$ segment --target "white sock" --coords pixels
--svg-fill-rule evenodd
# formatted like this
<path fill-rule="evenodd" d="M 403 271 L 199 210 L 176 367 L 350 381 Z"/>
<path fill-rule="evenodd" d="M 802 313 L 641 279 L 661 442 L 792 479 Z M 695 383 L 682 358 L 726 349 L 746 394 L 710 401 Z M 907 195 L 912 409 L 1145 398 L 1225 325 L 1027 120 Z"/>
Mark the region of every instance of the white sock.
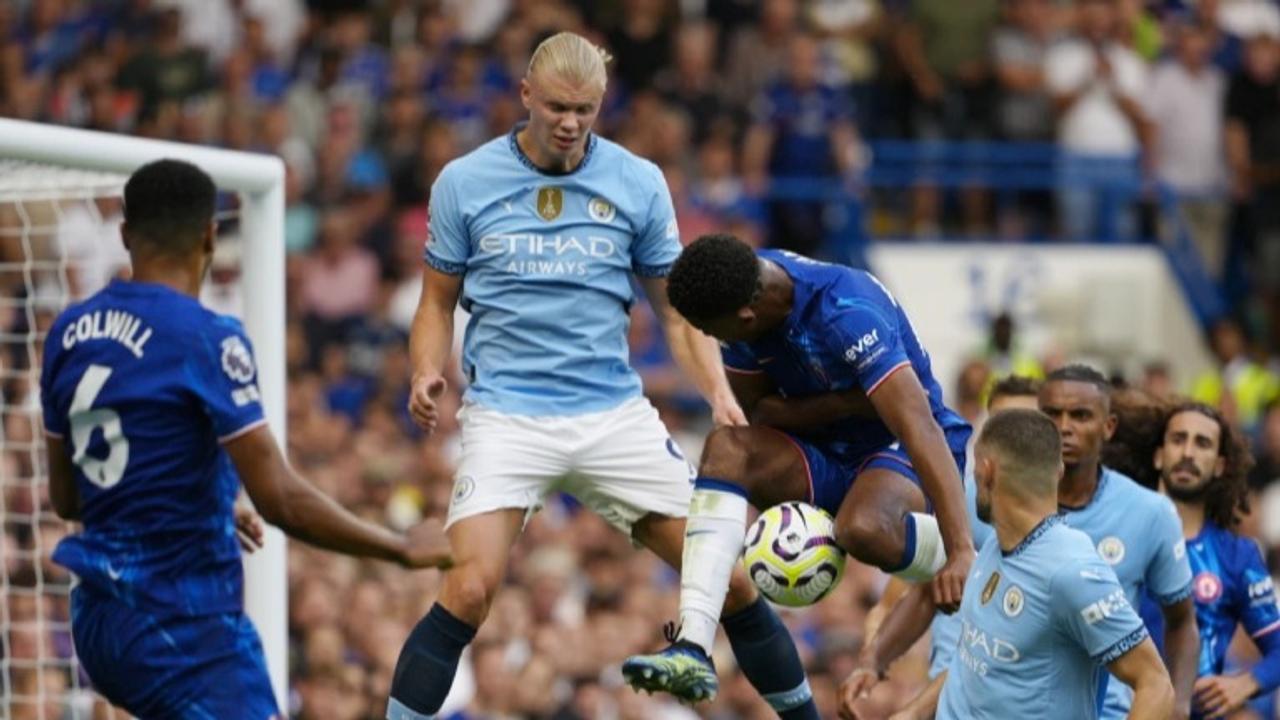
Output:
<path fill-rule="evenodd" d="M 905 523 L 914 524 L 915 548 L 911 563 L 906 567 L 891 574 L 895 576 L 911 582 L 923 582 L 929 580 L 942 568 L 946 561 L 945 548 L 936 517 L 922 513 L 911 513 L 903 519 Z"/>
<path fill-rule="evenodd" d="M 745 535 L 748 504 L 744 495 L 725 490 L 696 487 L 691 502 L 683 549 L 680 608 L 680 638 L 696 644 L 710 655 L 733 569 L 740 556 Z"/>

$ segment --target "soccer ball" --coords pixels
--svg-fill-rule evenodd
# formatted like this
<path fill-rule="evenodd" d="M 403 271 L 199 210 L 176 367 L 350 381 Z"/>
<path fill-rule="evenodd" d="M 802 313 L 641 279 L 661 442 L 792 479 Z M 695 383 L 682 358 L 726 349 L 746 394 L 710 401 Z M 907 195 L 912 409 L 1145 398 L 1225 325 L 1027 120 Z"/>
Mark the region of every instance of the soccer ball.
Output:
<path fill-rule="evenodd" d="M 783 606 L 800 607 L 811 605 L 823 598 L 838 584 L 844 569 L 846 556 L 835 540 L 833 518 L 823 510 L 802 502 L 788 502 L 764 510 L 747 533 L 743 554 L 743 564 L 755 585 L 768 600 Z"/>

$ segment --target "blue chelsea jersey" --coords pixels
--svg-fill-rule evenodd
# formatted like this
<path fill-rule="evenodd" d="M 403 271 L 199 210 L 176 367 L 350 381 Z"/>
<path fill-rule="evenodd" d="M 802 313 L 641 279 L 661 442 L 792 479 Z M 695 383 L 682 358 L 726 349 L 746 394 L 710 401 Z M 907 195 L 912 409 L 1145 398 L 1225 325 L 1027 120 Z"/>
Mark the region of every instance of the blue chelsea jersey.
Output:
<path fill-rule="evenodd" d="M 84 585 L 142 609 L 197 615 L 231 612 L 242 608 L 242 571 L 232 512 L 240 481 L 221 444 L 265 423 L 251 346 L 238 321 L 206 310 L 197 300 L 160 285 L 115 281 L 97 294 L 63 312 L 52 325 L 44 346 L 41 393 L 46 433 L 62 439 L 75 469 L 84 531 L 60 541 L 52 558 L 72 571 Z"/>
<path fill-rule="evenodd" d="M 1201 642 L 1198 676 L 1217 675 L 1223 672 L 1228 647 L 1238 624 L 1242 624 L 1250 637 L 1256 639 L 1280 629 L 1280 615 L 1272 580 L 1263 561 L 1258 545 L 1253 539 L 1236 535 L 1207 520 L 1200 534 L 1186 543 L 1193 575 L 1192 592 L 1196 607 L 1196 616 Z"/>
<path fill-rule="evenodd" d="M 520 150 L 515 129 L 447 165 L 432 188 L 426 263 L 437 271 L 462 277 L 462 306 L 472 314 L 464 338 L 463 369 L 471 381 L 465 399 L 504 412 L 523 415 L 571 415 L 608 410 L 641 393 L 640 377 L 630 366 L 626 334 L 634 295 L 632 276 L 664 277 L 682 250 L 670 194 L 657 166 L 602 138 L 590 135 L 584 158 L 573 172 L 556 175 L 538 170 Z"/>
<path fill-rule="evenodd" d="M 775 382 L 782 396 L 799 397 L 860 388 L 869 395 L 896 370 L 911 366 L 927 394 L 933 416 L 944 431 L 968 426 L 965 420 L 944 405 L 942 389 L 932 374 L 931 363 L 906 314 L 889 292 L 872 274 L 845 266 L 819 262 L 787 251 L 761 250 L 759 256 L 780 266 L 794 282 L 793 310 L 780 328 L 758 341 L 726 343 L 722 348 L 725 365 L 731 372 L 764 373 Z M 847 418 L 822 429 L 799 434 L 806 440 L 819 444 L 846 458 L 861 457 L 897 440 L 881 419 Z"/>

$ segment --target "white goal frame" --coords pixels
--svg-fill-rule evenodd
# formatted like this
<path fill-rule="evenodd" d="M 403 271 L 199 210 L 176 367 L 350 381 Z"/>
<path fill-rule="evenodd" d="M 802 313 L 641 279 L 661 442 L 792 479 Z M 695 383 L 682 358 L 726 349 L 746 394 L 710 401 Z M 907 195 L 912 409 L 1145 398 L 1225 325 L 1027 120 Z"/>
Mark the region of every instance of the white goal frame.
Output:
<path fill-rule="evenodd" d="M 239 217 L 243 249 L 241 270 L 245 328 L 255 347 L 264 413 L 281 447 L 285 447 L 286 427 L 285 296 L 285 249 L 284 245 L 285 167 L 279 157 L 0 118 L 0 159 L 22 160 L 76 169 L 115 173 L 127 176 L 146 163 L 163 158 L 181 159 L 195 164 L 210 175 L 219 189 L 238 192 L 242 199 Z M 246 608 L 262 639 L 272 685 L 279 707 L 287 709 L 287 554 L 284 534 L 268 525 L 265 547 L 245 557 Z"/>

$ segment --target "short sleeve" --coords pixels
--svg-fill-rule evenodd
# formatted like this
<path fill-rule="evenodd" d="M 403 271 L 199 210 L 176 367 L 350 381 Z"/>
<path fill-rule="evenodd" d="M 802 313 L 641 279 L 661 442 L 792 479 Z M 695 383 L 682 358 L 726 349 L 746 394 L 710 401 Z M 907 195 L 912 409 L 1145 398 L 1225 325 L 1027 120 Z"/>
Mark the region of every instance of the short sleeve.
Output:
<path fill-rule="evenodd" d="M 1124 655 L 1148 637 L 1147 631 L 1136 611 L 1132 606 L 1112 569 L 1096 557 L 1066 559 L 1051 580 L 1051 598 L 1054 604 L 1053 617 L 1060 630 L 1098 663 L 1106 665 Z"/>
<path fill-rule="evenodd" d="M 745 374 L 755 374 L 762 373 L 763 369 L 759 363 L 755 354 L 746 343 L 721 343 L 722 361 L 727 371 Z"/>
<path fill-rule="evenodd" d="M 465 273 L 466 263 L 470 256 L 470 240 L 462 216 L 457 185 L 456 173 L 445 170 L 437 179 L 432 188 L 428 208 L 428 232 L 424 255 L 425 262 L 434 269 L 450 275 L 461 275 Z"/>
<path fill-rule="evenodd" d="M 651 163 L 645 163 L 644 170 L 648 175 L 649 197 L 647 213 L 641 224 L 632 252 L 632 265 L 634 273 L 641 277 L 665 277 L 681 251 L 678 227 L 670 191 L 660 170 Z"/>
<path fill-rule="evenodd" d="M 202 330 L 202 351 L 188 356 L 188 360 L 193 389 L 211 420 L 219 442 L 227 442 L 265 423 L 252 345 L 237 322 L 229 318 L 218 318 Z"/>
<path fill-rule="evenodd" d="M 56 324 L 45 337 L 40 380 L 40 396 L 45 433 L 56 438 L 64 437 L 69 432 L 67 415 L 56 407 L 53 388 L 55 359 L 61 351 L 61 325 Z"/>
<path fill-rule="evenodd" d="M 854 374 L 857 384 L 870 396 L 894 371 L 911 364 L 895 325 L 880 308 L 858 301 L 841 301 L 850 303 L 831 318 L 828 342 L 837 344 L 831 349 L 839 354 L 845 364 Z"/>
<path fill-rule="evenodd" d="M 1167 498 L 1159 497 L 1161 506 L 1150 525 L 1155 549 L 1145 573 L 1145 581 L 1148 592 L 1161 606 L 1168 606 L 1182 601 L 1192 593 L 1192 574 L 1180 521 L 1171 503 Z"/>
<path fill-rule="evenodd" d="M 1273 581 L 1268 572 L 1257 544 L 1252 539 L 1242 538 L 1239 542 L 1240 577 L 1242 581 L 1240 592 L 1238 614 L 1246 630 L 1253 639 L 1273 633 L 1280 628 L 1280 611 L 1278 607 Z"/>
<path fill-rule="evenodd" d="M 1064 44 L 1052 48 L 1047 55 L 1045 61 L 1045 80 L 1047 88 L 1052 94 L 1065 94 L 1073 92 L 1079 88 L 1085 80 L 1086 68 L 1082 67 L 1082 58 L 1077 48 L 1070 44 Z"/>

